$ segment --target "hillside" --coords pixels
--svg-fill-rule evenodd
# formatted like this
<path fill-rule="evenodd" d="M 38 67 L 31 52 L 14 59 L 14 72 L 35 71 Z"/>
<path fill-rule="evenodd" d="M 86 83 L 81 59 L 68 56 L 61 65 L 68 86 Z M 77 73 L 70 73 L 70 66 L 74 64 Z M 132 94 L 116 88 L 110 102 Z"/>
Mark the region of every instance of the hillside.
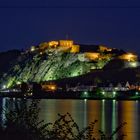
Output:
<path fill-rule="evenodd" d="M 89 83 L 93 83 L 97 79 L 102 82 L 113 81 L 120 81 L 127 80 L 136 81 L 136 72 L 140 63 L 137 60 L 137 56 L 133 54 L 125 52 L 126 51 L 116 49 L 112 49 L 105 46 L 99 45 L 74 45 L 73 41 L 61 40 L 60 42 L 52 41 L 48 43 L 42 43 L 36 46 L 33 46 L 28 50 L 22 53 L 18 51 L 13 53 L 13 54 L 8 56 L 9 52 L 2 56 L 8 59 L 4 59 L 3 65 L 0 66 L 4 68 L 2 72 L 7 72 L 1 78 L 1 85 L 6 85 L 6 87 L 10 87 L 19 83 L 25 82 L 27 83 L 31 82 L 35 82 L 39 83 L 45 81 L 52 81 L 56 80 L 60 83 L 75 83 L 75 84 L 80 82 L 84 84 Z M 6 68 L 5 64 L 9 64 Z"/>
<path fill-rule="evenodd" d="M 130 68 L 118 70 L 106 70 L 108 71 L 102 70 L 97 70 L 83 75 L 71 78 L 66 78 L 62 80 L 59 80 L 55 81 L 58 85 L 65 86 L 65 84 L 74 86 L 79 84 L 80 85 L 91 85 L 103 83 L 105 84 L 106 83 L 111 83 L 115 84 L 122 83 L 127 83 L 125 82 L 129 81 L 129 83 L 139 83 L 140 81 L 140 67 L 138 68 Z"/>

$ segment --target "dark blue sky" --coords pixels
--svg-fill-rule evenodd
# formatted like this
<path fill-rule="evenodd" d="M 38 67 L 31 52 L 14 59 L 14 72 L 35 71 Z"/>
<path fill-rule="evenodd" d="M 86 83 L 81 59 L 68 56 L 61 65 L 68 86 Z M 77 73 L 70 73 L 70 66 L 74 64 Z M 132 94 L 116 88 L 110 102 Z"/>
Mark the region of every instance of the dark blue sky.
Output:
<path fill-rule="evenodd" d="M 16 48 L 20 49 L 22 48 L 26 49 L 32 45 L 36 45 L 44 41 L 56 40 L 61 39 L 65 39 L 67 35 L 77 43 L 94 44 L 104 44 L 111 47 L 118 48 L 122 48 L 126 50 L 136 52 L 140 54 L 140 1 L 138 0 L 0 0 L 0 51 L 3 51 Z"/>

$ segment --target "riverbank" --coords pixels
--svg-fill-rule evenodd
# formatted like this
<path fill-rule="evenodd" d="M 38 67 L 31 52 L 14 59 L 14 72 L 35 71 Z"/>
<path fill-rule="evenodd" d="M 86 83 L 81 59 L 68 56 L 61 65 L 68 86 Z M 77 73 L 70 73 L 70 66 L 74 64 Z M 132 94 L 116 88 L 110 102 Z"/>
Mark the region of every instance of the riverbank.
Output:
<path fill-rule="evenodd" d="M 113 94 L 105 93 L 107 94 L 103 93 L 86 92 L 46 92 L 42 91 L 38 93 L 24 93 L 24 94 L 20 92 L 3 92 L 5 93 L 0 92 L 0 97 L 18 98 L 26 98 L 33 99 L 31 98 L 38 99 L 80 99 L 97 100 L 104 100 L 102 99 L 109 100 L 140 100 L 140 96 L 139 93 L 135 94 L 136 93 L 131 93 L 131 94 L 127 92 L 123 92 L 122 94 L 122 92 Z"/>

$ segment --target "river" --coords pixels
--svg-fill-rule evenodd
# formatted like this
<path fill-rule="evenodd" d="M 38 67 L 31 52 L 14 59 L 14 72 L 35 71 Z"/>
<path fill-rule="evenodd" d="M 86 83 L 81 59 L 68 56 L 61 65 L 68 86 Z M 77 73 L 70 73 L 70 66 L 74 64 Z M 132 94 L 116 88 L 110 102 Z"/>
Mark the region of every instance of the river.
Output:
<path fill-rule="evenodd" d="M 58 117 L 57 113 L 63 114 L 70 113 L 75 121 L 79 126 L 82 130 L 82 128 L 87 126 L 90 122 L 94 122 L 94 120 L 98 120 L 98 121 L 95 125 L 95 132 L 98 138 L 98 130 L 102 130 L 108 134 L 112 133 L 114 129 L 124 122 L 128 123 L 120 129 L 119 134 L 123 133 L 127 135 L 124 140 L 138 140 L 140 136 L 140 101 L 126 101 L 106 100 L 76 100 L 48 99 L 41 99 L 39 106 L 41 108 L 40 115 L 39 115 L 41 120 L 45 120 L 46 124 L 48 122 L 54 122 Z M 6 100 L 4 97 L 2 100 L 1 98 L 2 107 L 6 106 L 5 105 Z"/>

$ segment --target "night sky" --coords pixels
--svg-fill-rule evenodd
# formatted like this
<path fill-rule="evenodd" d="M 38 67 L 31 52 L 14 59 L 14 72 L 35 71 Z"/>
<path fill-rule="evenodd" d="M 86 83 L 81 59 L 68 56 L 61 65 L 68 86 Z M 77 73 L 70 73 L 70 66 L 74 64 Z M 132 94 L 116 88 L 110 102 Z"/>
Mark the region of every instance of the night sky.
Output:
<path fill-rule="evenodd" d="M 37 45 L 42 42 L 46 41 L 64 39 L 66 39 L 67 35 L 69 39 L 73 39 L 76 43 L 85 44 L 103 44 L 113 48 L 121 48 L 125 50 L 130 51 L 136 52 L 140 54 L 140 0 L 0 0 L 0 51 L 5 51 L 11 49 L 24 49 L 28 48 L 33 45 Z"/>

